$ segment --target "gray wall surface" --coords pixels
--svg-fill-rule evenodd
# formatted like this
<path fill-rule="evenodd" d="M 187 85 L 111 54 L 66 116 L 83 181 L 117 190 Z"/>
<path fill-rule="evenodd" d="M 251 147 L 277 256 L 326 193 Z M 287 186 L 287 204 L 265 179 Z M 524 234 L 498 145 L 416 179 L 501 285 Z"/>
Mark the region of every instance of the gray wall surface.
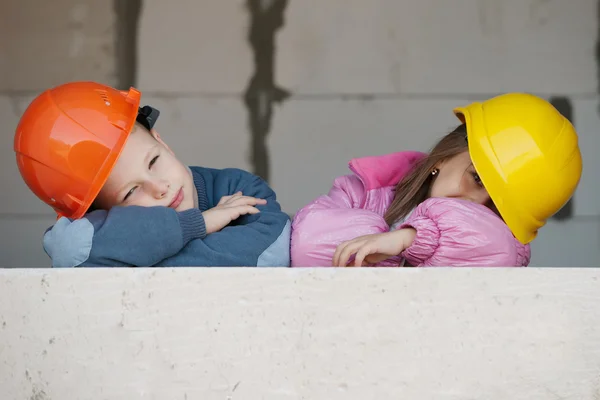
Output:
<path fill-rule="evenodd" d="M 68 80 L 91 79 L 125 88 L 134 83 L 143 93 L 143 101 L 162 110 L 157 127 L 164 139 L 187 164 L 217 167 L 241 167 L 269 178 L 285 210 L 290 214 L 329 188 L 335 176 L 346 173 L 350 158 L 410 149 L 427 150 L 456 124 L 451 108 L 507 91 L 529 91 L 551 99 L 571 118 L 579 132 L 584 161 L 584 178 L 571 204 L 542 231 L 533 245 L 532 266 L 600 266 L 600 176 L 598 93 L 598 5 L 596 0 L 545 1 L 533 0 L 342 0 L 264 1 L 180 0 L 173 4 L 158 0 L 101 2 L 86 0 L 56 0 L 48 3 L 31 0 L 0 0 L 0 35 L 0 124 L 3 143 L 0 227 L 4 267 L 49 266 L 49 261 L 41 246 L 42 233 L 55 220 L 50 210 L 30 193 L 19 177 L 12 147 L 14 128 L 27 103 L 41 90 Z"/>

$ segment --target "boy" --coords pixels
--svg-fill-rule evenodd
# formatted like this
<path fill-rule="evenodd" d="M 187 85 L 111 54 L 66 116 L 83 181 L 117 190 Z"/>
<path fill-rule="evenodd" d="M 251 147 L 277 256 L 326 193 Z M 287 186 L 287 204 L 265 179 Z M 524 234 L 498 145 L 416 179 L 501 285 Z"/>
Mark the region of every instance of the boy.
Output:
<path fill-rule="evenodd" d="M 219 170 L 200 167 L 187 167 L 182 164 L 153 128 L 159 113 L 149 106 L 139 108 L 141 93 L 133 88 L 124 92 L 93 82 L 72 82 L 46 91 L 33 100 L 18 123 L 14 144 L 20 173 L 31 190 L 57 212 L 59 219 L 44 235 L 44 249 L 51 259 L 53 267 L 106 266 L 289 266 L 290 221 L 288 215 L 282 211 L 271 188 L 259 177 L 238 169 Z"/>

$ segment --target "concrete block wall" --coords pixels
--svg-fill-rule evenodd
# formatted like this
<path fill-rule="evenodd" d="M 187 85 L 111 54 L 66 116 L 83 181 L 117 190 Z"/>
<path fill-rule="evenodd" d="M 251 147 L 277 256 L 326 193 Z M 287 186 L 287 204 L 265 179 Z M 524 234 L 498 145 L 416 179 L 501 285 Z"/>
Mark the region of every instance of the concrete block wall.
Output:
<path fill-rule="evenodd" d="M 191 165 L 203 165 L 217 168 L 232 167 L 252 169 L 249 154 L 251 136 L 248 130 L 248 117 L 242 95 L 253 71 L 253 54 L 245 39 L 249 17 L 243 1 L 208 1 L 182 0 L 174 7 L 164 2 L 151 0 L 143 2 L 138 39 L 138 60 L 137 83 L 143 92 L 143 102 L 154 105 L 162 111 L 157 127 L 163 138 L 181 159 Z"/>
<path fill-rule="evenodd" d="M 188 164 L 249 169 L 269 178 L 285 210 L 291 214 L 315 197 L 328 190 L 334 177 L 348 172 L 346 165 L 350 158 L 406 149 L 426 150 L 456 124 L 451 108 L 506 91 L 529 91 L 548 97 L 562 97 L 572 108 L 572 118 L 580 134 L 585 172 L 568 219 L 551 221 L 533 244 L 533 266 L 600 266 L 600 194 L 596 178 L 600 172 L 598 94 L 596 48 L 598 28 L 597 0 L 548 1 L 528 0 L 375 0 L 367 3 L 357 0 L 322 1 L 180 0 L 176 7 L 157 0 L 143 0 L 137 28 L 126 33 L 135 36 L 136 62 L 130 77 L 144 93 L 144 101 L 162 110 L 158 128 L 169 145 Z M 2 126 L 5 133 L 3 181 L 10 189 L 0 199 L 3 209 L 0 229 L 11 237 L 1 245 L 9 266 L 48 265 L 40 243 L 43 231 L 53 217 L 24 187 L 17 174 L 12 151 L 12 136 L 18 116 L 31 95 L 42 88 L 65 80 L 85 78 L 123 85 L 124 56 L 114 57 L 123 38 L 114 4 L 86 1 L 62 0 L 30 15 L 23 10 L 30 1 L 2 0 L 10 5 L 7 21 L 0 23 L 0 32 L 16 39 L 0 49 Z M 43 73 L 26 66 L 35 58 L 45 61 Z M 22 52 L 28 42 L 43 43 L 35 54 Z M 86 24 L 93 14 L 94 23 Z"/>

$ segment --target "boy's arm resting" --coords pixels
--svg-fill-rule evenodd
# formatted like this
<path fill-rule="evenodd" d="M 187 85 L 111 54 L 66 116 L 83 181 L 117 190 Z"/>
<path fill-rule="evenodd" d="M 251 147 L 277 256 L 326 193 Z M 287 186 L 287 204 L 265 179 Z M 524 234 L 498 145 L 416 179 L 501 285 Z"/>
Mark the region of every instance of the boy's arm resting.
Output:
<path fill-rule="evenodd" d="M 505 223 L 487 207 L 463 200 L 444 198 L 430 198 L 418 206 L 405 223 L 397 229 L 412 227 L 417 231 L 416 236 L 411 246 L 401 253 L 412 266 L 455 266 L 492 267 L 496 266 L 511 267 L 528 266 L 530 258 L 530 247 L 517 241 Z"/>
<path fill-rule="evenodd" d="M 319 197 L 311 203 L 300 210 L 294 218 L 292 226 L 291 253 L 292 267 L 302 267 L 331 266 L 333 256 L 338 245 L 345 241 L 364 235 L 381 233 L 389 231 L 389 227 L 382 216 L 372 211 L 362 209 L 365 196 L 364 186 L 356 175 L 348 175 L 336 178 L 332 188 L 328 194 Z"/>
<path fill-rule="evenodd" d="M 222 170 L 213 170 L 215 187 L 226 187 L 227 196 L 239 191 L 245 195 L 267 200 L 267 204 L 255 206 L 261 211 L 256 214 L 250 214 L 242 216 L 220 231 L 209 234 L 203 239 L 198 239 L 190 241 L 181 252 L 159 263 L 162 266 L 231 266 L 288 267 L 290 263 L 290 242 L 291 226 L 289 216 L 281 210 L 281 206 L 276 199 L 276 194 L 262 178 L 242 170 L 230 168 Z"/>
<path fill-rule="evenodd" d="M 150 266 L 181 251 L 187 243 L 194 239 L 206 237 L 206 230 L 202 213 L 197 208 L 181 212 L 165 207 L 131 207 L 115 207 L 108 211 L 98 210 L 89 213 L 83 218 L 75 220 L 61 218 L 45 233 L 43 242 L 45 250 L 52 260 L 52 267 L 74 267 L 79 266 L 102 267 L 127 266 Z"/>
<path fill-rule="evenodd" d="M 227 185 L 228 195 L 241 190 L 245 195 L 267 199 L 267 205 L 257 207 L 261 212 L 257 214 L 242 216 L 221 231 L 207 235 L 204 219 L 199 208 L 180 212 L 164 207 L 115 207 L 108 211 L 99 210 L 90 213 L 80 220 L 71 221 L 63 217 L 44 235 L 44 248 L 51 258 L 54 267 L 95 266 L 246 266 L 289 266 L 289 244 L 290 230 L 289 217 L 282 212 L 273 192 L 260 178 L 240 170 L 230 171 L 215 178 L 216 184 Z"/>

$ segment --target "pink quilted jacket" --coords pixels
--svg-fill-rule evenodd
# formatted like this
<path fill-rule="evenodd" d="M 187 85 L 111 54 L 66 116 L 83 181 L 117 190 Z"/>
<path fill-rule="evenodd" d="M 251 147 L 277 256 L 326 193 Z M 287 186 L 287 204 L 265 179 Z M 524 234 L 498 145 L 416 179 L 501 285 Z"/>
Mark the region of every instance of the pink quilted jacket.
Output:
<path fill-rule="evenodd" d="M 332 258 L 336 248 L 341 242 L 365 235 L 386 232 L 390 229 L 383 217 L 393 199 L 395 186 L 424 154 L 416 152 L 400 152 L 387 155 L 354 159 L 348 165 L 354 174 L 338 177 L 328 195 L 321 196 L 303 208 L 295 215 L 292 226 L 291 249 L 291 267 L 331 266 Z M 398 228 L 413 227 L 417 232 L 414 243 L 400 255 L 382 262 L 380 266 L 398 266 L 404 259 L 412 266 L 475 266 L 482 267 L 505 266 L 528 266 L 530 258 L 530 247 L 517 241 L 503 221 L 488 208 L 468 201 L 448 198 L 430 198 L 419 205 Z"/>

